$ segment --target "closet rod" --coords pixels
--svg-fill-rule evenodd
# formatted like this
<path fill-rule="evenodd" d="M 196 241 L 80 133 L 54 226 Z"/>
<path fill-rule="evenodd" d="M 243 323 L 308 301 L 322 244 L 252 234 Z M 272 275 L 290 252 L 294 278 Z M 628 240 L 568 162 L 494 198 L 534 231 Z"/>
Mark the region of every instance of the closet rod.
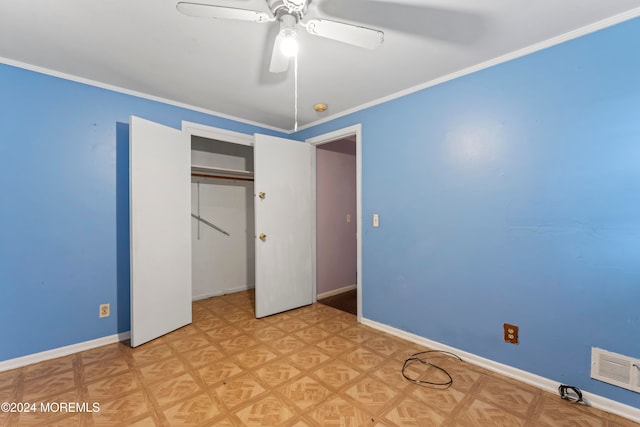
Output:
<path fill-rule="evenodd" d="M 191 176 L 194 177 L 214 178 L 219 179 L 233 180 L 242 181 L 248 181 L 253 182 L 254 180 L 253 178 L 233 177 L 216 175 L 212 175 L 202 174 L 192 173 Z"/>
<path fill-rule="evenodd" d="M 218 231 L 228 236 L 230 236 L 230 234 L 226 231 L 208 221 L 195 214 L 191 213 L 191 216 L 201 222 L 202 222 Z"/>

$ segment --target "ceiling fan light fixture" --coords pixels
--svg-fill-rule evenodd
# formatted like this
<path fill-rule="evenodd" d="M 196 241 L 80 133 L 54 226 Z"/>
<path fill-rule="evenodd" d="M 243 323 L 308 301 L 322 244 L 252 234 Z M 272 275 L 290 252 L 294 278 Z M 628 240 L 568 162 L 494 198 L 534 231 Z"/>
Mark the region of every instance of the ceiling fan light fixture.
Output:
<path fill-rule="evenodd" d="M 288 57 L 291 57 L 296 55 L 298 48 L 297 35 L 295 27 L 297 20 L 292 14 L 285 14 L 280 17 L 280 29 L 278 37 L 280 38 L 280 49 L 283 54 Z"/>
<path fill-rule="evenodd" d="M 283 54 L 288 57 L 292 57 L 296 55 L 298 49 L 298 45 L 297 38 L 295 31 L 291 30 L 287 30 L 285 33 L 281 33 L 282 37 L 280 44 L 280 49 Z"/>

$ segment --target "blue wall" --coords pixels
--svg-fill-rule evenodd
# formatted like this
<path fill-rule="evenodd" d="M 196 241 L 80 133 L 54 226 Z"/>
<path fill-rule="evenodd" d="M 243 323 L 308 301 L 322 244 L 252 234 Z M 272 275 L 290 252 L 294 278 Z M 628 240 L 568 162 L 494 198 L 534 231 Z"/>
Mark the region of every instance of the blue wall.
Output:
<path fill-rule="evenodd" d="M 363 317 L 638 407 L 639 394 L 589 379 L 591 346 L 640 358 L 640 62 L 640 20 L 636 19 L 601 31 L 300 132 L 295 136 L 306 138 L 360 122 L 363 127 Z M 520 328 L 520 346 L 502 341 L 502 323 L 516 323 Z M 380 213 L 380 228 L 371 228 L 372 213 Z"/>
<path fill-rule="evenodd" d="M 255 132 L 275 134 L 267 130 L 204 114 L 4 65 L 0 67 L 0 241 L 0 361 L 106 336 L 129 330 L 129 262 L 128 123 L 131 114 L 177 128 L 186 120 L 250 134 Z M 111 303 L 111 318 L 98 319 L 98 306 L 103 303 Z"/>

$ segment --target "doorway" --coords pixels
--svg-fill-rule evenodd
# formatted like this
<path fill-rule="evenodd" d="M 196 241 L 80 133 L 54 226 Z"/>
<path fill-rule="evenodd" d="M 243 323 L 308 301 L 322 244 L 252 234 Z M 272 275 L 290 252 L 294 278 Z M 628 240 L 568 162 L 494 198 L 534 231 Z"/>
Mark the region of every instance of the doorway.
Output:
<path fill-rule="evenodd" d="M 315 262 L 314 275 L 316 300 L 344 311 L 357 315 L 357 321 L 361 321 L 362 310 L 361 257 L 361 165 L 361 125 L 356 125 L 307 140 L 314 148 L 312 161 L 315 171 L 314 178 L 315 224 Z"/>
<path fill-rule="evenodd" d="M 356 235 L 357 231 L 356 204 L 356 163 L 355 134 L 347 137 L 317 146 L 316 157 L 316 217 L 317 277 L 317 298 L 319 302 L 352 314 L 357 315 L 357 260 Z"/>

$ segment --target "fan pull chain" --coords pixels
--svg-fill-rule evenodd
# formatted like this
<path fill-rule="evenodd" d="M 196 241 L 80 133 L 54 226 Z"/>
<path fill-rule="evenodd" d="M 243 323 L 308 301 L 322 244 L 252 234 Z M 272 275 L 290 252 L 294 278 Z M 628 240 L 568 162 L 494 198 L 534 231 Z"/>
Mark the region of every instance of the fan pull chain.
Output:
<path fill-rule="evenodd" d="M 298 128 L 298 57 L 297 52 L 294 56 L 294 132 L 297 132 Z"/>

